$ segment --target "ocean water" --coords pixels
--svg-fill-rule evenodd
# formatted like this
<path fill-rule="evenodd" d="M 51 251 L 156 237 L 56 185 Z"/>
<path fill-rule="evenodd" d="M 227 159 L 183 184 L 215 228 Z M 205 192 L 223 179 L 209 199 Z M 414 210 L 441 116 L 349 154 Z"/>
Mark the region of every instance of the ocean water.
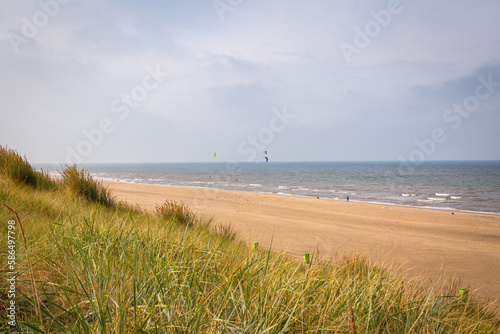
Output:
<path fill-rule="evenodd" d="M 103 180 L 136 183 L 170 185 L 255 192 L 329 199 L 346 201 L 348 195 L 350 201 L 421 207 L 500 214 L 500 161 L 455 161 L 451 162 L 425 162 L 416 167 L 405 166 L 398 162 L 280 162 L 258 163 L 155 163 L 133 164 L 91 164 L 78 166 L 87 168 L 94 177 Z M 53 175 L 58 175 L 57 167 L 41 165 L 36 167 L 47 169 Z"/>

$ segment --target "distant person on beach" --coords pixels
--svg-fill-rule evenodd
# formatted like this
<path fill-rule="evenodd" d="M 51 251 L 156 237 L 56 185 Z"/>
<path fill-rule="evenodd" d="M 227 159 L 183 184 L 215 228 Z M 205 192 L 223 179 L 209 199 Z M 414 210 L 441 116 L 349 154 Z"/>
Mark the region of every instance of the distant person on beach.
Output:
<path fill-rule="evenodd" d="M 347 196 L 347 202 L 349 202 L 349 196 Z"/>

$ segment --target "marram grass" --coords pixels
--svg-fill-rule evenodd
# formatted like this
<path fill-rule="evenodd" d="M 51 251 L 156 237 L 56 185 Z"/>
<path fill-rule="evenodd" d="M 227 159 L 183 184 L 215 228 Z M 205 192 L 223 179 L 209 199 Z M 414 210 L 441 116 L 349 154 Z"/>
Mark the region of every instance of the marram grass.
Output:
<path fill-rule="evenodd" d="M 111 193 L 101 182 L 95 181 L 86 169 L 78 170 L 76 163 L 72 166 L 67 166 L 62 169 L 61 173 L 64 185 L 73 195 L 81 197 L 89 201 L 111 207 L 116 205 Z"/>
<path fill-rule="evenodd" d="M 18 184 L 0 175 L 0 201 L 17 210 L 27 238 L 27 249 L 18 242 L 17 320 L 19 332 L 66 333 L 465 333 L 499 333 L 500 323 L 480 304 L 475 302 L 473 292 L 467 303 L 460 300 L 456 285 L 441 289 L 405 279 L 402 275 L 374 265 L 362 257 L 341 258 L 327 264 L 305 265 L 283 254 L 265 250 L 256 250 L 234 239 L 234 231 L 212 226 L 193 215 L 190 224 L 177 220 L 175 214 L 165 219 L 167 205 L 162 206 L 161 213 L 148 213 L 122 205 L 109 206 L 78 197 L 60 187 L 55 191 L 37 191 Z M 2 205 L 0 210 L 2 259 L 2 270 L 6 270 L 5 246 L 7 221 L 16 217 Z M 6 279 L 0 280 L 0 318 L 2 329 L 8 331 L 6 315 Z M 35 280 L 28 275 L 30 264 Z M 175 201 L 173 209 L 183 205 Z M 29 251 L 29 264 L 25 256 Z"/>
<path fill-rule="evenodd" d="M 0 174 L 16 183 L 26 185 L 34 188 L 48 190 L 55 189 L 57 185 L 56 182 L 51 179 L 46 171 L 35 171 L 29 163 L 26 158 L 21 157 L 15 150 L 0 146 Z"/>
<path fill-rule="evenodd" d="M 192 226 L 198 222 L 198 218 L 186 204 L 172 200 L 166 200 L 162 205 L 158 205 L 155 211 L 157 216 L 162 219 L 166 221 L 175 221 L 181 224 L 188 226 Z"/>

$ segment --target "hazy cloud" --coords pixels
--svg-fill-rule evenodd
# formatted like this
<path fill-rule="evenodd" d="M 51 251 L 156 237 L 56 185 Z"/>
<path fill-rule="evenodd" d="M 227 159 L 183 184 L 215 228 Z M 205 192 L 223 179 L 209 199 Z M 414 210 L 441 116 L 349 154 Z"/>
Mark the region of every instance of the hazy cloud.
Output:
<path fill-rule="evenodd" d="M 143 161 L 209 161 L 216 149 L 221 160 L 247 160 L 238 148 L 252 137 L 264 139 L 277 160 L 398 160 L 400 156 L 407 157 L 436 129 L 443 129 L 448 139 L 437 145 L 427 159 L 500 159 L 500 86 L 500 22 L 497 17 L 500 7 L 499 1 L 427 1 L 391 0 L 335 2 L 323 0 L 244 1 L 221 14 L 210 1 L 84 1 L 39 0 L 0 3 L 0 101 L 1 105 L 0 144 L 15 148 L 36 162 L 67 162 L 68 148 L 79 153 L 84 162 Z M 470 114 L 446 111 L 456 104 L 472 103 L 481 80 L 491 81 L 490 87 L 481 88 L 482 97 L 490 89 L 488 98 L 478 100 L 477 108 Z M 285 109 L 295 117 L 283 130 L 267 137 L 275 111 Z M 348 58 L 340 45 L 351 45 L 355 50 Z"/>

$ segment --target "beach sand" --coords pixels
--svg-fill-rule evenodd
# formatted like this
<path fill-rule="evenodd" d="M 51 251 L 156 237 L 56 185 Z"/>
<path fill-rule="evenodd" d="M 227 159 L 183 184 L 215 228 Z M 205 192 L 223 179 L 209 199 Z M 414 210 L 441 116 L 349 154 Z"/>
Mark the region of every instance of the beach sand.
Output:
<path fill-rule="evenodd" d="M 500 298 L 500 216 L 461 212 L 403 207 L 266 194 L 197 188 L 105 182 L 116 198 L 148 210 L 154 210 L 155 206 L 169 199 L 180 201 L 190 206 L 199 216 L 215 217 L 215 223 L 230 224 L 238 231 L 238 239 L 250 243 L 258 240 L 259 247 L 268 248 L 272 241 L 272 250 L 283 251 L 298 258 L 306 251 L 323 260 L 329 260 L 332 256 L 361 255 L 385 265 L 403 269 L 407 275 L 418 276 L 430 282 L 444 282 L 457 279 L 474 291 L 476 296 L 498 302 Z"/>

